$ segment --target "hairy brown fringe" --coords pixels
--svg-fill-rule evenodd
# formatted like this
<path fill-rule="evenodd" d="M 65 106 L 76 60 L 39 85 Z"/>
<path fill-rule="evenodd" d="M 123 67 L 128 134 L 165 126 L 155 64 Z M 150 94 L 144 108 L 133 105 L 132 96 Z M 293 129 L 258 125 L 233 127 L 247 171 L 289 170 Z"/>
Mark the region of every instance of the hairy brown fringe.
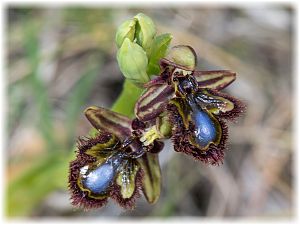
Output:
<path fill-rule="evenodd" d="M 131 209 L 131 210 L 135 208 L 135 205 L 136 199 L 140 197 L 141 195 L 140 193 L 142 186 L 143 172 L 141 168 L 137 171 L 137 173 L 135 179 L 135 187 L 134 192 L 131 197 L 126 199 L 122 198 L 120 190 L 120 186 L 119 186 L 116 184 L 113 185 L 111 193 L 111 198 L 115 200 L 119 205 L 125 209 Z"/>
<path fill-rule="evenodd" d="M 223 162 L 224 156 L 224 152 L 226 149 L 226 144 L 228 137 L 228 128 L 225 122 L 218 117 L 216 117 L 221 125 L 222 133 L 221 139 L 218 145 L 211 144 L 205 152 L 200 150 L 199 148 L 190 143 L 189 139 L 189 135 L 192 135 L 193 126 L 191 123 L 188 130 L 185 129 L 182 119 L 177 110 L 176 106 L 170 104 L 166 107 L 169 112 L 170 121 L 173 125 L 172 132 L 172 137 L 171 139 L 174 145 L 174 150 L 177 152 L 181 152 L 194 157 L 194 159 L 202 161 L 202 162 L 214 165 L 218 165 Z"/>
<path fill-rule="evenodd" d="M 88 196 L 88 192 L 81 190 L 78 185 L 78 181 L 80 173 L 80 169 L 84 166 L 96 161 L 97 159 L 84 153 L 87 149 L 89 149 L 94 145 L 100 143 L 106 143 L 111 138 L 111 134 L 107 133 L 102 133 L 93 138 L 83 137 L 79 139 L 77 145 L 78 149 L 76 159 L 70 162 L 69 173 L 69 183 L 68 187 L 71 194 L 71 203 L 75 206 L 86 209 L 86 210 L 91 209 L 99 208 L 107 204 L 109 196 L 113 199 L 121 206 L 126 209 L 133 209 L 136 199 L 140 196 L 140 192 L 142 185 L 143 172 L 140 168 L 136 174 L 135 181 L 135 189 L 132 197 L 127 199 L 123 199 L 120 192 L 120 187 L 114 183 L 107 191 L 107 196 L 103 199 L 98 199 L 92 198 Z"/>

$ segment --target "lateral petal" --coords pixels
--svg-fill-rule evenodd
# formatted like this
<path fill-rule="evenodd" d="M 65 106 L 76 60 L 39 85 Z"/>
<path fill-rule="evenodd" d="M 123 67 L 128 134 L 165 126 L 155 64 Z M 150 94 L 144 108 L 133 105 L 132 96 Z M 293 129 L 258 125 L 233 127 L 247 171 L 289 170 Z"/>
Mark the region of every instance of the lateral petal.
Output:
<path fill-rule="evenodd" d="M 223 89 L 232 83 L 236 78 L 236 73 L 232 71 L 228 70 L 214 70 L 210 71 L 194 71 L 193 75 L 194 75 L 198 83 L 199 87 L 204 88 L 208 88 L 212 89 L 221 90 Z"/>

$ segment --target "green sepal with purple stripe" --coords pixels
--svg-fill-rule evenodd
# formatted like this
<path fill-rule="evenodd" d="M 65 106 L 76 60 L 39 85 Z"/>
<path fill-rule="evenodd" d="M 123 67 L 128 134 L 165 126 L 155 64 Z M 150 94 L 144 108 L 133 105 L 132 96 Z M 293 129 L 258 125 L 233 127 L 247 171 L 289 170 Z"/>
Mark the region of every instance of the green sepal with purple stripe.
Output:
<path fill-rule="evenodd" d="M 196 79 L 198 83 L 198 86 L 202 88 L 206 88 L 218 90 L 222 90 L 223 89 L 232 83 L 236 78 L 236 73 L 229 70 L 213 70 L 211 71 L 194 71 L 193 75 Z"/>
<path fill-rule="evenodd" d="M 172 86 L 165 84 L 158 84 L 148 87 L 146 90 L 142 95 L 137 102 L 135 106 L 135 114 L 139 120 L 144 121 L 142 122 L 153 120 L 163 112 L 168 101 L 169 100 L 174 96 L 174 90 Z"/>
<path fill-rule="evenodd" d="M 148 202 L 152 204 L 156 202 L 159 198 L 161 190 L 161 171 L 158 158 L 158 154 L 149 153 L 145 153 L 142 157 L 138 159 L 139 164 L 140 164 L 143 171 L 143 175 L 144 175 L 142 182 L 142 188 L 145 196 Z"/>
<path fill-rule="evenodd" d="M 94 127 L 98 130 L 99 130 L 111 133 L 115 135 L 121 140 L 123 140 L 131 135 L 131 120 L 127 117 L 123 115 L 104 108 L 95 106 L 90 106 L 92 107 L 88 107 L 85 111 L 85 114 L 87 118 Z"/>

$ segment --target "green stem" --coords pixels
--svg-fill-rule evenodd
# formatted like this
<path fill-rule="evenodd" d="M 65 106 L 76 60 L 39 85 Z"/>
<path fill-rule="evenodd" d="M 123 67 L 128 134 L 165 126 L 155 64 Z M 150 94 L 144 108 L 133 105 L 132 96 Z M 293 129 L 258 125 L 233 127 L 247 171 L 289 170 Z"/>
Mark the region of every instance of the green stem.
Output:
<path fill-rule="evenodd" d="M 112 110 L 116 112 L 120 113 L 129 117 L 132 118 L 134 117 L 134 107 L 136 102 L 140 96 L 143 91 L 144 90 L 136 86 L 131 82 L 129 80 L 125 80 L 123 87 L 123 89 L 117 100 L 115 102 L 113 106 L 112 105 Z"/>

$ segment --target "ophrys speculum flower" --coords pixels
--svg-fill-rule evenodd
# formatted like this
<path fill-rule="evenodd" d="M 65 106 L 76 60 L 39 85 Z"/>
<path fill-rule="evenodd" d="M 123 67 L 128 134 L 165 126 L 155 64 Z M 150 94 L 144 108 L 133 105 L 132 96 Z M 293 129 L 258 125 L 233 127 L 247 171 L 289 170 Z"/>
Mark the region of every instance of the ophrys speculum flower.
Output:
<path fill-rule="evenodd" d="M 207 71 L 198 71 L 194 70 L 196 63 L 196 56 L 193 49 L 188 46 L 177 46 L 173 49 L 178 54 L 172 54 L 173 58 L 177 56 L 181 49 L 186 52 L 190 49 L 190 55 L 187 61 L 179 60 L 181 66 L 168 59 L 163 59 L 160 61 L 161 69 L 161 75 L 145 85 L 147 88 L 145 92 L 137 102 L 135 110 L 138 119 L 144 122 L 151 123 L 159 117 L 167 117 L 172 129 L 171 134 L 175 151 L 182 152 L 191 155 L 195 158 L 208 163 L 215 164 L 222 162 L 228 134 L 228 129 L 224 120 L 234 120 L 244 109 L 244 104 L 235 98 L 219 91 L 227 86 L 236 79 L 236 73 L 227 70 Z M 191 55 L 194 55 L 194 60 L 191 59 Z M 168 112 L 166 116 L 165 111 Z"/>
<path fill-rule="evenodd" d="M 72 195 L 72 204 L 86 208 L 96 208 L 106 204 L 109 197 L 113 199 L 124 208 L 133 208 L 136 198 L 140 196 L 140 191 L 142 190 L 147 200 L 151 203 L 157 201 L 160 193 L 160 170 L 157 155 L 149 152 L 159 152 L 163 147 L 163 143 L 156 140 L 148 146 L 145 146 L 140 142 L 138 134 L 131 128 L 132 122 L 130 119 L 122 115 L 103 108 L 95 107 L 89 107 L 85 112 L 86 116 L 92 124 L 99 132 L 93 137 L 80 137 L 77 144 L 77 157 L 70 165 L 69 185 Z"/>
<path fill-rule="evenodd" d="M 80 138 L 78 142 L 78 150 L 77 159 L 70 163 L 70 174 L 69 178 L 70 188 L 72 192 L 72 204 L 87 208 L 91 208 L 100 207 L 107 203 L 107 199 L 110 197 L 117 201 L 122 206 L 126 208 L 130 208 L 132 207 L 141 187 L 141 183 L 142 173 L 139 164 L 136 159 L 129 157 L 126 147 L 122 147 L 119 140 L 114 135 L 107 133 L 99 133 L 96 137 L 90 138 Z"/>

